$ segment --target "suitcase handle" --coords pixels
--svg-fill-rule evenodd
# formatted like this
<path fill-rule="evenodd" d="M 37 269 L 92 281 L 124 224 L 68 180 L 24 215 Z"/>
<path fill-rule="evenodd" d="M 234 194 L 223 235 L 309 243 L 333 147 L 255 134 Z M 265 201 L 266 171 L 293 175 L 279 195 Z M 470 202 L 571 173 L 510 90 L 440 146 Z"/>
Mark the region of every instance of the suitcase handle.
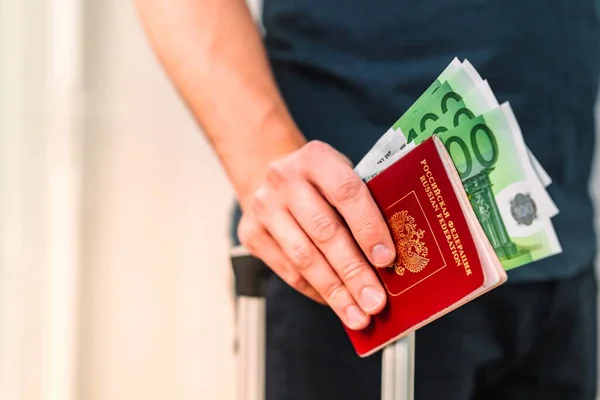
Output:
<path fill-rule="evenodd" d="M 231 249 L 230 255 L 235 279 L 236 294 L 240 296 L 249 297 L 257 297 L 264 298 L 266 295 L 266 288 L 269 275 L 272 273 L 269 267 L 261 260 L 253 256 L 242 246 L 237 246 Z"/>
<path fill-rule="evenodd" d="M 267 281 L 271 271 L 263 261 L 253 256 L 242 246 L 231 248 L 230 257 L 235 278 L 235 285 L 237 308 L 236 334 L 238 343 L 237 350 L 238 355 L 237 366 L 237 400 L 265 400 L 266 354 L 266 322 L 265 301 Z"/>
<path fill-rule="evenodd" d="M 265 310 L 265 300 L 268 278 L 272 272 L 268 266 L 258 258 L 254 257 L 242 246 L 232 248 L 230 255 L 235 278 L 235 284 L 238 306 L 237 332 L 239 343 L 239 348 L 237 392 L 237 400 L 265 400 L 266 337 L 265 332 L 266 319 Z M 382 359 L 382 400 L 413 400 L 414 392 L 414 361 L 415 333 L 411 334 L 389 345 L 383 350 Z"/>

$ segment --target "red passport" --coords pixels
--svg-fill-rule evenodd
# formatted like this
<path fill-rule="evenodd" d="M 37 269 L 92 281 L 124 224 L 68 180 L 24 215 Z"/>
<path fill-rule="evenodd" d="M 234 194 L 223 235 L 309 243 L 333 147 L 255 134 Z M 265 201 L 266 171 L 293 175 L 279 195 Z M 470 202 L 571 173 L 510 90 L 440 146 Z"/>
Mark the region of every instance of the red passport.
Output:
<path fill-rule="evenodd" d="M 388 300 L 385 310 L 373 317 L 368 328 L 356 331 L 345 328 L 359 357 L 365 357 L 505 282 L 507 277 L 505 272 L 477 219 L 452 160 L 442 142 L 434 136 L 420 144 L 367 183 L 373 197 L 385 218 L 395 243 L 397 255 L 394 264 L 386 268 L 375 268 L 380 280 L 387 292 Z"/>

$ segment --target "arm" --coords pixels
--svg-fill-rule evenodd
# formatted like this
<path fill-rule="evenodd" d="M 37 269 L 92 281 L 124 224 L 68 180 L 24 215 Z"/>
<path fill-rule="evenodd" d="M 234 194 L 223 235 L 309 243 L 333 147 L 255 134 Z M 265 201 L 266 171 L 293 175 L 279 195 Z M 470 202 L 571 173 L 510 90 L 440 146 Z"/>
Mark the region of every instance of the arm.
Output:
<path fill-rule="evenodd" d="M 259 180 L 266 172 L 269 162 L 292 152 L 304 144 L 305 140 L 292 120 L 279 94 L 271 74 L 258 30 L 244 1 L 240 0 L 137 0 L 139 12 L 151 42 L 162 64 L 215 150 L 243 206 L 247 198 L 259 185 Z"/>
<path fill-rule="evenodd" d="M 260 258 L 292 287 L 317 301 L 330 305 L 344 323 L 352 329 L 361 329 L 369 323 L 369 316 L 380 311 L 385 304 L 384 292 L 369 264 L 388 266 L 395 256 L 392 240 L 381 215 L 364 184 L 354 172 L 348 160 L 333 148 L 321 142 L 307 143 L 288 112 L 273 79 L 259 33 L 244 0 L 137 0 L 138 9 L 152 45 L 168 74 L 215 150 L 234 188 L 244 213 L 239 228 L 240 241 L 255 255 Z"/>

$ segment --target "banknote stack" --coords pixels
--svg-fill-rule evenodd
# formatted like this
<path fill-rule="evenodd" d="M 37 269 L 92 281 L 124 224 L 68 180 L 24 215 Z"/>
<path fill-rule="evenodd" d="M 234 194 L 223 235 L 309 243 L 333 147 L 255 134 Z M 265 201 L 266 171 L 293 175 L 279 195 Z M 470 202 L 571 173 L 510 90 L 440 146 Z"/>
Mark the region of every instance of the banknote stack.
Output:
<path fill-rule="evenodd" d="M 551 179 L 526 145 L 516 118 L 508 102 L 500 104 L 488 83 L 467 60 L 461 61 L 454 59 L 432 84 L 378 141 L 356 166 L 355 170 L 363 180 L 368 181 L 383 171 L 425 140 L 434 135 L 441 139 L 450 154 L 478 220 L 505 270 L 509 270 L 560 253 L 562 250 L 551 220 L 559 211 L 546 189 L 551 183 Z"/>

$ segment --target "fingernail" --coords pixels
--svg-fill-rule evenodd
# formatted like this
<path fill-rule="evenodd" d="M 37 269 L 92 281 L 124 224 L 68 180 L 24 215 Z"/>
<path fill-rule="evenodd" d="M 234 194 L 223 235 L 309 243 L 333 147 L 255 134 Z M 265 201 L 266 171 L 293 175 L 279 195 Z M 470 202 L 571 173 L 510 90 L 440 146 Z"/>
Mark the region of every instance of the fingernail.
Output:
<path fill-rule="evenodd" d="M 356 305 L 351 305 L 346 308 L 346 315 L 349 327 L 352 328 L 359 326 L 364 320 L 366 316 Z"/>
<path fill-rule="evenodd" d="M 369 286 L 364 288 L 361 292 L 361 299 L 362 305 L 364 310 L 368 312 L 375 309 L 379 307 L 384 299 L 384 294 L 380 291 L 371 286 Z"/>
<path fill-rule="evenodd" d="M 372 262 L 376 265 L 386 266 L 393 261 L 392 256 L 392 251 L 384 245 L 379 244 L 374 246 L 372 250 L 371 256 Z"/>

